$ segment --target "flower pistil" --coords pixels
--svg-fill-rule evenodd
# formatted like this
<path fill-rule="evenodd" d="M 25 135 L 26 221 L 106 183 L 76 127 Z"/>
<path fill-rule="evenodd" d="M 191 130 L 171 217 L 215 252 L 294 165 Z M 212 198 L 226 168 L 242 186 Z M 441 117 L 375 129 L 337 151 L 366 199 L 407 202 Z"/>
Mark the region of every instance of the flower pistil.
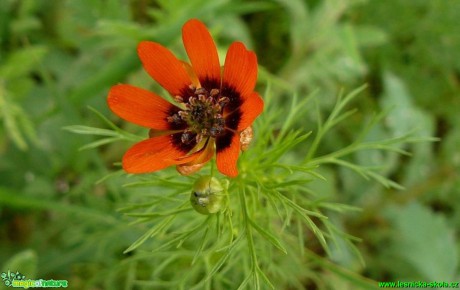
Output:
<path fill-rule="evenodd" d="M 185 144 L 190 144 L 194 138 L 197 145 L 204 139 L 211 137 L 215 138 L 224 134 L 225 126 L 225 120 L 223 116 L 224 107 L 228 104 L 229 98 L 220 95 L 219 89 L 212 89 L 209 91 L 202 87 L 197 88 L 191 84 L 190 88 L 194 95 L 188 98 L 188 102 L 184 102 L 183 98 L 179 96 L 175 97 L 175 100 L 185 109 L 173 113 L 172 115 L 167 117 L 167 121 L 175 126 L 187 125 L 187 127 L 182 134 L 181 138 L 181 142 Z"/>

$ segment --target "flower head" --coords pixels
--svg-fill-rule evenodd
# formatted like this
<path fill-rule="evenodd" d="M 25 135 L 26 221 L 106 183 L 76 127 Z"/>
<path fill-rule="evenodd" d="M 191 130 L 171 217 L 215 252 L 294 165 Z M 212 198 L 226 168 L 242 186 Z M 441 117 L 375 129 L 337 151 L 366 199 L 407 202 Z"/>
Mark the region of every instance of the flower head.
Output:
<path fill-rule="evenodd" d="M 238 176 L 237 161 L 240 151 L 246 149 L 252 133 L 250 126 L 263 109 L 263 101 L 258 93 L 254 92 L 257 76 L 257 59 L 254 53 L 246 49 L 242 42 L 235 42 L 229 47 L 222 71 L 215 44 L 205 25 L 196 19 L 191 19 L 182 28 L 183 42 L 191 64 L 178 59 L 166 48 L 156 42 L 142 41 L 138 46 L 138 53 L 145 71 L 173 96 L 175 105 L 149 91 L 129 85 L 122 84 L 112 87 L 108 96 L 108 105 L 115 114 L 126 120 L 151 129 L 150 138 L 134 145 L 125 154 L 122 161 L 124 170 L 129 173 L 144 173 L 156 171 L 175 164 L 179 172 L 186 175 L 197 171 L 216 154 L 217 167 L 220 172 L 231 177 Z"/>

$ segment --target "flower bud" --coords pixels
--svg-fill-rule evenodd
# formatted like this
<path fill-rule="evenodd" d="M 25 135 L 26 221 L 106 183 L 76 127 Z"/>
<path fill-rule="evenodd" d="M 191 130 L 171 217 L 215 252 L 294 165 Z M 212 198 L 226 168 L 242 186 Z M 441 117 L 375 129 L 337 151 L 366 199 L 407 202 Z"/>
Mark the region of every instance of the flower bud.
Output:
<path fill-rule="evenodd" d="M 194 209 L 199 213 L 207 215 L 216 213 L 224 207 L 226 198 L 226 190 L 219 181 L 215 178 L 209 175 L 198 178 L 194 184 L 193 189 L 190 196 L 190 201 Z"/>

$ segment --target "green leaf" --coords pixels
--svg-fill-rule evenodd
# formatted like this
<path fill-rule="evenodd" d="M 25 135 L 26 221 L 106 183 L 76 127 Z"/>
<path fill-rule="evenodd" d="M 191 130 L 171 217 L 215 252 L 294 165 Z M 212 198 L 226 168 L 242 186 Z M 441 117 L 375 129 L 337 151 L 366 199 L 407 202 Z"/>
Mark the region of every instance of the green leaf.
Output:
<path fill-rule="evenodd" d="M 135 69 L 139 63 L 136 56 L 133 52 L 129 51 L 130 52 L 118 56 L 107 63 L 107 65 L 96 71 L 75 88 L 70 95 L 70 99 L 78 103 L 81 103 L 88 98 L 97 94 L 106 89 L 111 85 L 115 84 L 125 77 L 127 73 Z"/>
<path fill-rule="evenodd" d="M 115 142 L 121 140 L 121 138 L 117 137 L 113 137 L 111 138 L 106 138 L 95 141 L 85 145 L 79 148 L 79 151 L 81 151 L 89 149 L 93 149 L 101 146 L 107 144 Z"/>
<path fill-rule="evenodd" d="M 0 66 L 0 74 L 3 78 L 8 79 L 15 80 L 13 79 L 24 77 L 37 67 L 41 62 L 47 51 L 47 47 L 38 45 L 36 46 L 30 46 L 16 51 L 11 53 L 6 60 L 4 64 Z"/>
<path fill-rule="evenodd" d="M 389 112 L 386 121 L 389 126 L 393 136 L 401 136 L 409 132 L 413 132 L 412 137 L 423 137 L 427 138 L 435 134 L 435 121 L 433 117 L 419 108 L 414 102 L 414 98 L 411 94 L 403 79 L 389 72 L 384 73 L 384 83 L 385 93 L 380 104 L 384 108 L 393 108 Z M 433 153 L 432 146 L 434 145 L 430 142 L 425 142 L 412 145 L 414 153 L 414 157 L 410 161 L 405 179 L 405 184 L 415 184 L 420 180 L 427 178 L 431 174 Z"/>
<path fill-rule="evenodd" d="M 101 209 L 97 209 L 74 205 L 66 204 L 41 198 L 35 198 L 28 196 L 23 196 L 17 192 L 14 192 L 9 189 L 4 187 L 0 187 L 0 205 L 4 205 L 9 207 L 23 209 L 48 210 L 66 214 L 72 214 L 76 216 L 108 225 L 118 224 L 118 220 L 116 217 L 105 212 Z"/>
<path fill-rule="evenodd" d="M 28 249 L 14 255 L 1 266 L 2 272 L 7 272 L 8 270 L 15 273 L 17 271 L 24 275 L 25 275 L 26 279 L 35 279 L 37 273 L 38 259 L 37 255 L 35 251 L 30 249 Z"/>
<path fill-rule="evenodd" d="M 380 289 L 376 282 L 364 277 L 360 276 L 348 269 L 335 264 L 324 258 L 319 256 L 315 253 L 307 249 L 307 253 L 309 258 L 319 265 L 346 281 L 349 281 L 353 287 L 352 289 L 358 289 L 375 290 Z"/>
<path fill-rule="evenodd" d="M 132 251 L 136 249 L 143 244 L 146 240 L 155 236 L 158 234 L 170 225 L 176 217 L 177 216 L 170 216 L 164 220 L 153 227 L 128 247 L 123 253 L 125 254 Z"/>
<path fill-rule="evenodd" d="M 213 268 L 209 271 L 207 276 L 204 281 L 206 281 L 210 280 L 221 268 L 225 263 L 233 252 L 235 251 L 236 247 L 241 241 L 245 235 L 239 235 L 225 250 L 225 252 L 216 263 L 215 263 Z"/>
<path fill-rule="evenodd" d="M 421 125 L 419 117 L 420 111 L 413 103 L 413 99 L 403 80 L 390 72 L 385 72 L 383 79 L 385 92 L 381 102 L 382 109 L 392 108 L 387 115 L 386 121 L 391 130 L 392 130 L 393 136 L 400 136 L 408 133 Z"/>
<path fill-rule="evenodd" d="M 117 132 L 112 130 L 86 126 L 80 125 L 74 125 L 70 126 L 67 126 L 63 128 L 63 129 L 74 133 L 88 135 L 95 135 L 104 136 L 117 137 L 121 135 Z"/>
<path fill-rule="evenodd" d="M 167 216 L 176 215 L 180 213 L 185 212 L 192 211 L 192 208 L 188 207 L 190 208 L 180 208 L 166 211 L 160 212 L 154 212 L 134 213 L 124 213 L 128 216 L 137 217 L 147 217 L 152 218 L 163 217 Z"/>
<path fill-rule="evenodd" d="M 359 26 L 355 26 L 354 29 L 356 40 L 359 44 L 360 47 L 364 47 L 381 45 L 388 41 L 388 36 L 383 29 L 377 27 L 366 25 L 361 25 Z"/>
<path fill-rule="evenodd" d="M 33 142 L 38 143 L 38 138 L 36 134 L 34 126 L 23 109 L 19 105 L 12 101 L 12 93 L 8 91 L 3 85 L 0 81 L 0 118 L 3 119 L 6 131 L 9 136 L 19 149 L 24 150 L 28 149 L 28 145 L 25 138 L 26 137 Z"/>
<path fill-rule="evenodd" d="M 396 276 L 407 275 L 412 275 L 409 273 L 404 273 L 408 263 L 415 269 L 419 276 L 410 278 L 417 278 L 428 281 L 450 281 L 455 280 L 457 265 L 458 267 L 458 255 L 454 230 L 448 226 L 445 218 L 439 214 L 435 214 L 418 203 L 413 203 L 407 206 L 390 208 L 386 211 L 386 215 L 394 226 L 391 243 L 390 255 L 394 255 L 394 260 L 392 256 L 392 265 L 401 266 L 393 268 Z"/>
<path fill-rule="evenodd" d="M 273 245 L 280 250 L 285 254 L 287 254 L 287 250 L 285 248 L 281 243 L 274 235 L 270 233 L 266 230 L 261 227 L 256 223 L 250 219 L 249 218 L 250 223 L 254 229 L 255 229 L 268 241 Z"/>
<path fill-rule="evenodd" d="M 200 259 L 201 257 L 201 255 L 206 245 L 208 240 L 209 224 L 209 222 L 205 229 L 199 246 L 195 253 L 195 254 L 191 263 L 193 266 L 199 257 Z M 209 221 L 211 216 L 210 216 L 206 219 Z"/>

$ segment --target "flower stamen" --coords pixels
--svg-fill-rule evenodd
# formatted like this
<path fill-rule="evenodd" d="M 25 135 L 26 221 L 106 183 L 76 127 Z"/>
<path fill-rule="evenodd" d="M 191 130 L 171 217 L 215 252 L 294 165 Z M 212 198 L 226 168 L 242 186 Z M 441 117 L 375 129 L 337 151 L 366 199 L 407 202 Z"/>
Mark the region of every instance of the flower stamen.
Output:
<path fill-rule="evenodd" d="M 198 88 L 190 84 L 189 88 L 193 91 L 193 95 L 189 97 L 187 101 L 184 101 L 184 98 L 180 96 L 175 96 L 174 99 L 178 102 L 184 104 L 185 109 L 181 110 L 174 114 L 166 118 L 169 123 L 174 123 L 185 122 L 187 125 L 187 129 L 182 133 L 181 142 L 188 145 L 194 138 L 197 143 L 201 142 L 203 138 L 215 137 L 220 136 L 225 132 L 225 120 L 223 116 L 223 109 L 230 101 L 228 97 L 222 96 L 220 94 L 220 90 L 215 88 L 209 91 L 202 87 Z"/>

